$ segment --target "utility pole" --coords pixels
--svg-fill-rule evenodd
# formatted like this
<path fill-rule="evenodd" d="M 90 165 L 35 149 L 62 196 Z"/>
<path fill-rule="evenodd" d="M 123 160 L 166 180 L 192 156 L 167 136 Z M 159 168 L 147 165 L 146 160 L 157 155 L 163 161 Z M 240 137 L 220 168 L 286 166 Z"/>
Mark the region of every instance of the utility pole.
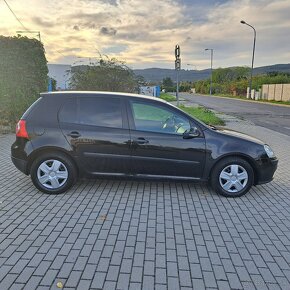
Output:
<path fill-rule="evenodd" d="M 179 71 L 181 67 L 180 51 L 180 47 L 181 46 L 177 45 L 175 47 L 175 62 L 176 78 L 177 83 L 176 88 L 176 92 L 177 106 L 179 106 Z"/>
<path fill-rule="evenodd" d="M 206 48 L 205 51 L 209 51 L 210 49 L 211 53 L 211 72 L 210 87 L 210 97 L 212 94 L 212 85 L 213 71 L 212 67 L 213 65 L 213 49 L 211 48 Z"/>

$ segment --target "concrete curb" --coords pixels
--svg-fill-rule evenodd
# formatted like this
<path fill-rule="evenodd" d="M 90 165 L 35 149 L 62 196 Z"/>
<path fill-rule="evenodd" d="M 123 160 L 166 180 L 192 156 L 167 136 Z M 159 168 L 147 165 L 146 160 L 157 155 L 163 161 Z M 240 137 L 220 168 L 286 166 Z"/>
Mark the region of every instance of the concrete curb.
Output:
<path fill-rule="evenodd" d="M 199 94 L 193 94 L 191 95 L 205 96 L 215 98 L 221 98 L 233 100 L 245 102 L 249 102 L 259 104 L 273 105 L 274 106 L 286 107 L 290 108 L 290 105 L 280 104 L 272 103 L 268 102 L 258 101 L 248 99 L 244 100 L 246 99 L 233 98 L 229 97 L 219 96 L 214 95 L 214 96 Z"/>

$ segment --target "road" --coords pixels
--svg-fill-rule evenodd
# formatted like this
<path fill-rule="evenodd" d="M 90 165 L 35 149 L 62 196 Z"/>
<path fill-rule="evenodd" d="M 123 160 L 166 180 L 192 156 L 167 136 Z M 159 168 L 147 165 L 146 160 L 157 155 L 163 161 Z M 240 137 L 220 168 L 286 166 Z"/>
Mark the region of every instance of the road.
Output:
<path fill-rule="evenodd" d="M 242 101 L 238 99 L 231 99 L 227 98 L 213 97 L 201 95 L 195 95 L 183 93 L 179 96 L 185 99 L 190 102 L 193 102 L 211 109 L 230 115 L 236 116 L 244 119 L 252 121 L 256 125 L 261 126 L 290 136 L 290 106 L 286 107 L 250 102 Z"/>

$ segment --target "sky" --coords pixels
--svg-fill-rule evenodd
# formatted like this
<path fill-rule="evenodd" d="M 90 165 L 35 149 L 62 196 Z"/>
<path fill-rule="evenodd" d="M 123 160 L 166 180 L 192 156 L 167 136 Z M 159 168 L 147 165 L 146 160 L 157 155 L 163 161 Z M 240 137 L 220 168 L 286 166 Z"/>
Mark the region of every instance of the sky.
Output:
<path fill-rule="evenodd" d="M 290 0 L 195 0 L 24 0 L 6 0 L 25 28 L 35 31 L 40 31 L 42 40 L 46 51 L 46 57 L 49 63 L 72 64 L 80 64 L 95 60 L 100 54 L 119 59 L 126 62 L 128 66 L 135 69 L 156 67 L 163 68 L 174 68 L 174 49 L 176 44 L 180 45 L 181 53 L 181 65 L 183 69 L 204 69 L 210 67 L 210 52 L 204 49 L 209 48 L 214 49 L 213 68 L 243 65 L 250 66 L 251 62 L 253 42 L 253 29 L 240 23 L 241 19 L 255 27 L 257 34 L 255 61 L 254 67 L 282 63 L 290 63 Z M 15 18 L 3 0 L 0 0 L 0 34 L 7 36 L 17 35 L 16 31 L 25 30 Z M 27 33 L 28 38 L 35 35 Z"/>

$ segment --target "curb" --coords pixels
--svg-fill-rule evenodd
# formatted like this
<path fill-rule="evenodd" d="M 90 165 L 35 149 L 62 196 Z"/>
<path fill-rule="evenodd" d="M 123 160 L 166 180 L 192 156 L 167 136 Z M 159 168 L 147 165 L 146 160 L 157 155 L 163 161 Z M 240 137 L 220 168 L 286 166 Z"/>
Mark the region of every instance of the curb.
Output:
<path fill-rule="evenodd" d="M 257 101 L 248 99 L 247 100 L 243 99 L 227 97 L 223 96 L 214 96 L 198 94 L 192 94 L 191 96 L 197 95 L 198 96 L 204 96 L 214 98 L 221 98 L 233 100 L 245 102 L 248 102 L 258 104 L 263 104 L 275 106 L 290 108 L 290 105 L 280 104 L 273 103 L 261 101 Z"/>

